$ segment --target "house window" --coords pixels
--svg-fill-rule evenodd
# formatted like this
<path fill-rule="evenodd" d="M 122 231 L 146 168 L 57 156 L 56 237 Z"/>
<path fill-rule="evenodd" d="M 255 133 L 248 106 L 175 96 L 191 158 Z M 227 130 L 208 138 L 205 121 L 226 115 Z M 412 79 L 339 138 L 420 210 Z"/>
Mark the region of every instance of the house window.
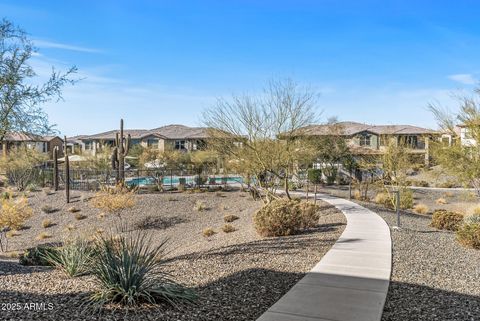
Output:
<path fill-rule="evenodd" d="M 158 148 L 158 146 L 159 140 L 157 139 L 147 139 L 147 146 L 150 147 L 154 148 Z"/>
<path fill-rule="evenodd" d="M 174 148 L 175 146 L 175 150 L 186 150 L 186 141 L 184 140 L 176 140 L 175 143 Z"/>
<path fill-rule="evenodd" d="M 86 141 L 85 144 L 85 150 L 91 150 L 92 148 L 92 142 L 90 141 Z"/>
<path fill-rule="evenodd" d="M 47 143 L 44 142 L 42 148 L 42 152 L 45 153 L 47 152 Z"/>
<path fill-rule="evenodd" d="M 371 135 L 365 134 L 367 135 L 363 135 L 359 136 L 359 145 L 362 146 L 370 146 L 371 142 Z"/>
<path fill-rule="evenodd" d="M 402 138 L 399 139 L 399 141 L 403 143 L 408 147 L 413 148 L 417 148 L 418 144 L 418 137 L 414 135 L 409 135 L 411 136 L 406 136 Z"/>
<path fill-rule="evenodd" d="M 206 144 L 205 141 L 201 140 L 196 140 L 193 145 L 192 149 L 195 150 L 203 150 L 206 148 Z"/>

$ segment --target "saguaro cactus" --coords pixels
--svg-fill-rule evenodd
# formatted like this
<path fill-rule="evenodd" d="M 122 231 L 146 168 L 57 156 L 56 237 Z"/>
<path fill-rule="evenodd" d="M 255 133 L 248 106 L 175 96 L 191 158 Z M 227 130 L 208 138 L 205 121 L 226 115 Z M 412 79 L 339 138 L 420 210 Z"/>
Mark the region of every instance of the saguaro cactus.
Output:
<path fill-rule="evenodd" d="M 129 151 L 131 138 L 130 134 L 125 137 L 124 134 L 124 123 L 122 118 L 120 124 L 120 133 L 117 133 L 116 136 L 115 143 L 111 158 L 112 168 L 116 171 L 116 175 L 117 183 L 124 183 L 125 177 L 125 158 Z"/>
<path fill-rule="evenodd" d="M 53 180 L 54 190 L 57 191 L 58 191 L 59 186 L 59 182 L 58 163 L 58 146 L 55 146 L 53 150 Z"/>

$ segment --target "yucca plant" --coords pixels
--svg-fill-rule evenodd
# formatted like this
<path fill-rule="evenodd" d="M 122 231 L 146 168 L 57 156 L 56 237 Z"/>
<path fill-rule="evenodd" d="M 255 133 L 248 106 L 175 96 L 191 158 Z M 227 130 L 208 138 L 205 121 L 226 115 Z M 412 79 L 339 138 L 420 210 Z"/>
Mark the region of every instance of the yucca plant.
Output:
<path fill-rule="evenodd" d="M 91 302 L 100 307 L 110 303 L 114 303 L 126 306 L 133 306 L 143 303 L 157 303 L 164 302 L 175 306 L 181 302 L 193 302 L 196 298 L 195 293 L 191 290 L 183 287 L 171 279 L 169 274 L 162 269 L 163 263 L 161 259 L 164 253 L 166 241 L 157 246 L 153 246 L 152 237 L 145 233 L 131 232 L 126 235 L 108 237 L 100 239 L 97 243 L 95 259 L 92 266 L 92 273 L 96 279 L 99 290 L 93 294 Z"/>
<path fill-rule="evenodd" d="M 94 256 L 94 249 L 88 241 L 79 238 L 65 242 L 64 246 L 60 248 L 54 253 L 46 252 L 44 255 L 44 259 L 52 265 L 63 272 L 70 277 L 74 277 L 89 274 L 89 269 Z"/>

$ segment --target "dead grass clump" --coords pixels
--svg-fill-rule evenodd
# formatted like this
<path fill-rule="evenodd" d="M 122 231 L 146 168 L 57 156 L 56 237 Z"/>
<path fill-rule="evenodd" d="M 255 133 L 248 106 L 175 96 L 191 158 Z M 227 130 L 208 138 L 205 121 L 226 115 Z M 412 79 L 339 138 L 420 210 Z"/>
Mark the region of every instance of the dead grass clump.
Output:
<path fill-rule="evenodd" d="M 87 216 L 80 213 L 76 213 L 74 216 L 76 220 L 82 220 L 87 218 Z"/>
<path fill-rule="evenodd" d="M 102 187 L 101 191 L 97 192 L 94 197 L 90 202 L 92 206 L 106 212 L 111 213 L 117 213 L 125 209 L 133 207 L 136 203 L 135 195 L 136 191 L 134 190 L 130 190 L 122 185 L 118 185 L 115 187 Z"/>
<path fill-rule="evenodd" d="M 4 199 L 0 201 L 1 206 L 0 211 L 0 228 L 7 228 L 13 230 L 17 230 L 21 229 L 24 225 L 25 221 L 32 216 L 33 211 L 28 204 L 28 200 L 24 196 L 16 199 L 10 198 Z"/>
<path fill-rule="evenodd" d="M 8 238 L 13 238 L 13 237 L 21 235 L 22 234 L 15 230 L 11 230 L 5 233 L 7 234 L 5 236 Z"/>
<path fill-rule="evenodd" d="M 454 197 L 454 193 L 450 191 L 446 192 L 444 194 L 445 199 L 446 198 L 450 198 Z"/>
<path fill-rule="evenodd" d="M 71 232 L 77 228 L 72 224 L 70 224 L 66 226 L 65 231 L 70 232 Z"/>
<path fill-rule="evenodd" d="M 59 210 L 49 205 L 43 205 L 41 208 L 42 212 L 46 213 L 47 214 L 53 213 Z"/>
<path fill-rule="evenodd" d="M 197 200 L 194 205 L 194 210 L 201 212 L 207 210 L 207 206 L 206 206 L 205 202 L 198 200 Z"/>
<path fill-rule="evenodd" d="M 80 209 L 74 206 L 73 206 L 69 208 L 68 207 L 68 212 L 73 213 L 81 212 L 80 211 Z"/>
<path fill-rule="evenodd" d="M 224 222 L 229 223 L 233 222 L 234 221 L 239 219 L 239 217 L 235 215 L 231 214 L 229 215 L 225 215 L 224 218 Z"/>
<path fill-rule="evenodd" d="M 207 229 L 204 229 L 202 233 L 204 237 L 210 237 L 217 233 L 213 230 L 215 229 L 209 228 L 205 228 Z"/>
<path fill-rule="evenodd" d="M 429 210 L 429 207 L 427 205 L 423 204 L 417 204 L 413 207 L 413 211 L 418 214 L 427 214 Z"/>
<path fill-rule="evenodd" d="M 391 202 L 391 199 L 388 194 L 381 192 L 379 193 L 377 193 L 374 199 L 374 202 L 378 204 L 384 205 L 384 206 Z"/>
<path fill-rule="evenodd" d="M 229 224 L 226 224 L 222 227 L 222 231 L 225 233 L 231 233 L 235 231 L 236 231 L 236 229 L 233 225 Z"/>
<path fill-rule="evenodd" d="M 448 202 L 445 198 L 440 198 L 436 200 L 436 203 L 440 205 L 444 205 L 449 203 Z"/>
<path fill-rule="evenodd" d="M 47 239 L 52 237 L 52 234 L 50 234 L 52 233 L 42 232 L 37 236 L 37 240 L 42 240 Z"/>
<path fill-rule="evenodd" d="M 48 228 L 52 226 L 53 224 L 53 222 L 49 219 L 44 219 L 42 222 L 42 227 L 44 228 Z"/>

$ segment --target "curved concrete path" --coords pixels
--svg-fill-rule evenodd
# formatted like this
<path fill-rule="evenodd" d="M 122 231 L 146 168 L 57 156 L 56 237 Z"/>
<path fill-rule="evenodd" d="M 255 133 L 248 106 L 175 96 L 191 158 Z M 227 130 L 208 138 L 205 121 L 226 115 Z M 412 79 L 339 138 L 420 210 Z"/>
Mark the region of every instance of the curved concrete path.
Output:
<path fill-rule="evenodd" d="M 317 321 L 321 320 L 340 321 L 375 321 L 381 318 L 390 280 L 392 256 L 390 230 L 386 222 L 375 213 L 351 201 L 322 194 L 318 194 L 317 198 L 330 203 L 343 212 L 347 219 L 347 225 L 343 233 L 334 245 L 316 266 L 287 293 L 256 321 Z"/>

